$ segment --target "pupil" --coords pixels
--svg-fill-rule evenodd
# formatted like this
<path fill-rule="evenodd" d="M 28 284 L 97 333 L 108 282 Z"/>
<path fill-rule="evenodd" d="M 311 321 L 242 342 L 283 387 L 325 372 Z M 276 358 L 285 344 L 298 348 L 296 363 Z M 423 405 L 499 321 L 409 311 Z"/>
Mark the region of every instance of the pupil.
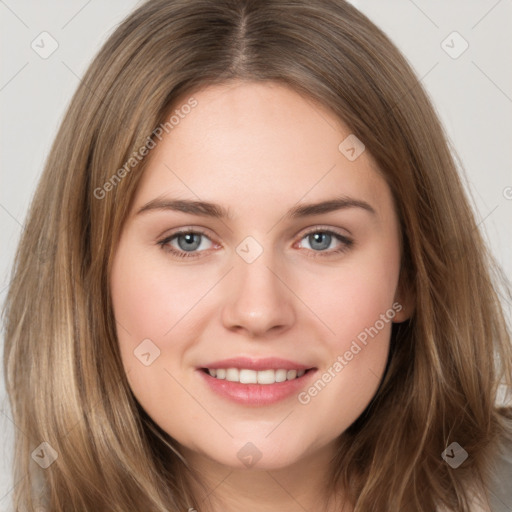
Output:
<path fill-rule="evenodd" d="M 182 250 L 188 251 L 196 249 L 200 244 L 200 235 L 192 233 L 188 233 L 178 238 L 178 244 Z M 185 239 L 187 243 L 181 244 L 181 240 Z"/>
<path fill-rule="evenodd" d="M 330 243 L 331 235 L 330 235 L 326 233 L 316 233 L 312 235 L 309 236 L 313 239 L 313 242 L 310 241 L 311 247 L 314 248 L 321 250 L 326 249 L 329 247 Z M 320 246 L 316 245 L 316 247 L 315 248 L 315 244 L 320 244 Z"/>

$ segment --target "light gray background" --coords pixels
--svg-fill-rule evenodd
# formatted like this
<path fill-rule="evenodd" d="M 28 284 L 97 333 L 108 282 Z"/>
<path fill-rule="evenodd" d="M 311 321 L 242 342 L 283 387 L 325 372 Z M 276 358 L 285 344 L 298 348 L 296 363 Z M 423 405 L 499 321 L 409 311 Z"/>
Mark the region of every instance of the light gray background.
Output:
<path fill-rule="evenodd" d="M 352 0 L 354 4 L 386 32 L 408 58 L 431 97 L 463 166 L 468 189 L 473 198 L 476 215 L 494 253 L 509 279 L 512 275 L 512 64 L 512 0 Z M 4 301 L 15 249 L 21 233 L 28 206 L 63 114 L 86 68 L 103 43 L 125 16 L 141 3 L 134 0 L 45 0 L 0 0 L 0 31 L 2 64 L 0 74 L 0 145 L 1 149 L 0 224 L 1 241 L 0 268 L 0 302 Z M 14 426 L 11 422 L 1 375 L 0 397 L 0 511 L 9 510 L 13 483 L 9 474 Z M 42 44 L 40 34 L 46 30 L 58 43 L 58 49 L 45 60 L 31 48 L 32 41 L 49 49 L 49 40 Z M 469 46 L 459 57 L 453 58 L 464 46 L 464 41 L 457 36 L 449 36 L 456 30 Z M 496 506 L 496 512 L 512 510 L 512 500 L 507 507 Z M 511 305 L 505 304 L 509 315 Z"/>

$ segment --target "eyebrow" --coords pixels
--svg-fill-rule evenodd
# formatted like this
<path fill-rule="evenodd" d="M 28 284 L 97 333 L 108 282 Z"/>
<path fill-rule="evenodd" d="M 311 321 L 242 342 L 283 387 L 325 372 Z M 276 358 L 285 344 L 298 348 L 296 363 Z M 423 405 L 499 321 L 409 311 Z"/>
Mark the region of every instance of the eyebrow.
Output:
<path fill-rule="evenodd" d="M 155 198 L 144 205 L 137 211 L 136 215 L 142 214 L 152 211 L 176 211 L 194 215 L 222 219 L 232 219 L 229 210 L 218 204 L 202 201 L 167 198 Z M 364 201 L 346 196 L 341 196 L 315 203 L 300 204 L 293 207 L 282 217 L 285 219 L 294 219 L 317 215 L 352 208 L 359 208 L 364 210 L 377 217 L 377 211 L 368 203 Z"/>

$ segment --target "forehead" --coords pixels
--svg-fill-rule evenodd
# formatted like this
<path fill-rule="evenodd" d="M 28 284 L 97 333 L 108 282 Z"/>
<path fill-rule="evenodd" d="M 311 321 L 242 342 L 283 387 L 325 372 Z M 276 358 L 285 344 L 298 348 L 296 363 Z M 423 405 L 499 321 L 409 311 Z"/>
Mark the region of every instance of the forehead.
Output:
<path fill-rule="evenodd" d="M 273 83 L 236 82 L 228 84 L 211 86 L 181 97 L 169 115 L 179 115 L 180 121 L 157 145 L 150 155 L 151 159 L 139 186 L 135 206 L 167 193 L 185 198 L 211 200 L 247 212 L 264 209 L 275 209 L 284 203 L 312 202 L 336 195 L 352 195 L 372 203 L 377 210 L 390 200 L 389 191 L 372 158 L 366 151 L 351 162 L 340 149 L 340 144 L 351 135 L 350 131 L 329 109 L 283 85 Z M 191 98 L 198 104 L 191 110 L 180 107 L 190 102 Z"/>

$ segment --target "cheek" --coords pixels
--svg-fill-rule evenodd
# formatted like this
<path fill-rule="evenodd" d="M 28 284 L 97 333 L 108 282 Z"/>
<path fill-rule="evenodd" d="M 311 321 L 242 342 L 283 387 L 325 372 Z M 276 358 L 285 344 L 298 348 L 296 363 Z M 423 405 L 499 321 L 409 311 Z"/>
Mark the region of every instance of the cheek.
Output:
<path fill-rule="evenodd" d="M 399 252 L 395 245 L 391 243 L 386 246 L 381 244 L 373 250 L 369 250 L 345 261 L 342 265 L 314 280 L 315 287 L 303 281 L 303 296 L 307 297 L 308 303 L 313 311 L 318 312 L 321 321 L 328 327 L 331 334 L 328 338 L 333 349 L 337 351 L 347 350 L 352 340 L 376 324 L 383 337 L 390 334 L 391 322 L 385 322 L 384 327 L 379 319 L 387 313 L 393 319 L 395 312 L 391 309 L 394 302 L 400 267 Z"/>
<path fill-rule="evenodd" d="M 199 272 L 195 266 L 172 269 L 164 257 L 155 259 L 154 252 L 149 259 L 147 250 L 138 249 L 135 243 L 129 244 L 129 239 L 125 246 L 120 245 L 113 263 L 111 278 L 111 293 L 121 359 L 132 390 L 143 407 L 147 407 L 150 415 L 163 421 L 166 417 L 171 395 L 175 406 L 187 409 L 187 396 L 179 384 L 171 376 L 181 371 L 180 365 L 189 346 L 196 339 L 198 306 L 204 303 L 203 299 L 212 285 L 212 276 Z M 143 354 L 151 354 L 144 360 Z"/>
<path fill-rule="evenodd" d="M 316 280 L 313 292 L 309 294 L 310 306 L 313 311 L 318 311 L 322 323 L 329 327 L 330 333 L 325 338 L 326 357 L 314 383 L 302 396 L 301 403 L 312 407 L 321 422 L 331 422 L 333 430 L 347 428 L 364 410 L 377 390 L 387 362 L 392 322 L 400 306 L 393 306 L 399 271 L 399 249 L 391 242 L 387 245 L 382 243 L 373 250 L 369 250 L 345 262 L 328 276 Z"/>
<path fill-rule="evenodd" d="M 122 361 L 130 388 L 141 405 L 151 417 L 171 431 L 179 431 L 182 422 L 169 413 L 169 397 L 172 397 L 173 406 L 180 410 L 188 410 L 189 405 L 188 397 L 176 380 L 172 376 L 176 373 L 172 362 L 181 360 L 182 354 L 185 350 L 186 338 L 179 342 L 181 337 L 177 335 L 186 323 L 187 313 L 198 299 L 201 291 L 187 284 L 183 276 L 177 272 L 170 273 L 164 262 L 148 261 L 147 256 L 133 244 L 130 248 L 120 246 L 113 264 L 110 285 L 119 347 Z"/>
<path fill-rule="evenodd" d="M 133 343 L 138 343 L 145 338 L 161 340 L 181 321 L 207 291 L 209 286 L 209 281 L 198 276 L 197 270 L 193 275 L 191 270 L 171 270 L 165 261 L 165 257 L 148 259 L 143 251 L 124 251 L 120 249 L 112 269 L 111 285 L 113 306 L 121 342 L 129 337 Z"/>

